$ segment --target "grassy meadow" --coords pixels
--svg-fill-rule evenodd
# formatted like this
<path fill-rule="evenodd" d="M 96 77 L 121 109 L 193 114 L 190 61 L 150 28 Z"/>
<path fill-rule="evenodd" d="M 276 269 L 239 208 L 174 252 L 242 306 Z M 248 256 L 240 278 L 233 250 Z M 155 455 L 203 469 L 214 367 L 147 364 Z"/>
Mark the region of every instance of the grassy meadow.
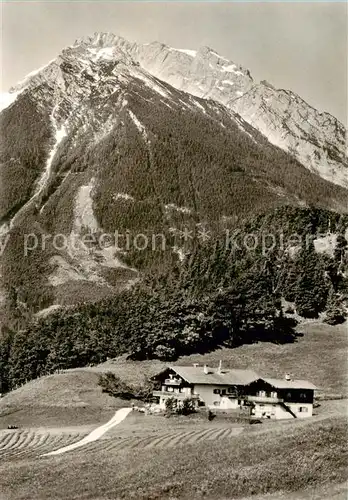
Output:
<path fill-rule="evenodd" d="M 269 343 L 245 345 L 235 349 L 221 349 L 202 356 L 198 355 L 180 358 L 178 364 L 198 362 L 217 366 L 221 358 L 225 367 L 252 368 L 264 375 L 283 376 L 286 371 L 298 378 L 307 378 L 321 388 L 320 394 L 325 398 L 315 410 L 313 418 L 251 425 L 216 418 L 210 423 L 204 415 L 166 418 L 133 413 L 119 425 L 110 430 L 99 440 L 74 451 L 56 457 L 40 457 L 40 453 L 52 450 L 80 439 L 94 428 L 110 419 L 116 409 L 130 404 L 103 394 L 98 384 L 98 374 L 111 370 L 128 382 L 137 383 L 160 370 L 165 365 L 158 361 L 132 362 L 122 357 L 97 366 L 65 371 L 32 381 L 2 398 L 0 404 L 0 500 L 48 500 L 183 499 L 304 500 L 344 499 L 347 494 L 344 482 L 347 478 L 347 400 L 341 398 L 347 395 L 346 360 L 347 333 L 346 325 L 332 327 L 312 322 L 299 327 L 301 334 L 293 344 L 277 345 Z M 11 435 L 6 429 L 10 423 L 20 428 Z"/>
<path fill-rule="evenodd" d="M 1 488 L 6 500 L 89 499 L 93 500 L 130 499 L 198 499 L 203 498 L 226 499 L 241 498 L 269 493 L 303 491 L 323 485 L 342 484 L 347 478 L 347 451 L 346 446 L 347 424 L 344 418 L 336 417 L 300 425 L 290 425 L 260 433 L 256 432 L 241 434 L 230 439 L 197 442 L 176 447 L 150 448 L 139 448 L 108 449 L 106 440 L 102 441 L 96 450 L 78 450 L 61 456 L 26 459 L 0 465 Z"/>
<path fill-rule="evenodd" d="M 123 356 L 96 366 L 69 370 L 40 378 L 28 383 L 0 399 L 0 429 L 12 424 L 31 427 L 36 426 L 71 426 L 91 424 L 98 425 L 108 420 L 116 409 L 130 403 L 104 395 L 98 384 L 99 374 L 111 371 L 115 373 L 128 383 L 138 384 L 165 367 L 165 363 L 156 360 L 140 361 L 129 361 Z M 347 338 L 347 325 L 331 326 L 313 322 L 298 326 L 300 335 L 294 343 L 279 345 L 271 343 L 258 343 L 231 349 L 223 348 L 204 355 L 195 355 L 178 358 L 176 364 L 206 363 L 212 366 L 218 366 L 220 358 L 225 368 L 250 368 L 265 376 L 283 377 L 285 373 L 289 373 L 295 378 L 308 379 L 320 388 L 319 397 L 346 397 L 348 393 Z"/>

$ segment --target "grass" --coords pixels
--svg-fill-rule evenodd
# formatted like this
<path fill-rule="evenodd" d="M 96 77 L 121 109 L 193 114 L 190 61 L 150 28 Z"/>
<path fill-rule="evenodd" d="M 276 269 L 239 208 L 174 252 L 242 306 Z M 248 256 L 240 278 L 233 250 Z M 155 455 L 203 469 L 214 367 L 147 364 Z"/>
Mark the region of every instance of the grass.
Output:
<path fill-rule="evenodd" d="M 69 370 L 34 380 L 7 395 L 0 400 L 0 429 L 12 424 L 23 426 L 33 426 L 82 425 L 86 422 L 97 425 L 109 419 L 115 409 L 130 403 L 115 399 L 103 393 L 98 385 L 99 374 L 108 371 L 114 372 L 127 382 L 139 384 L 146 378 L 158 372 L 166 365 L 162 361 L 154 360 L 133 362 L 121 357 L 114 360 L 110 360 L 98 366 Z M 325 397 L 347 396 L 347 325 L 331 326 L 313 322 L 298 327 L 302 334 L 295 343 L 279 345 L 267 343 L 246 345 L 233 349 L 220 349 L 204 355 L 194 355 L 180 358 L 176 364 L 206 363 L 216 367 L 221 359 L 224 367 L 243 368 L 251 368 L 263 375 L 283 377 L 285 373 L 290 373 L 296 378 L 308 379 L 323 390 L 319 393 Z"/>
<path fill-rule="evenodd" d="M 39 403 L 36 407 L 3 407 L 0 412 L 0 429 L 7 429 L 9 425 L 17 425 L 20 429 L 27 428 L 58 428 L 84 426 L 88 425 L 94 427 L 102 424 L 110 419 L 115 414 L 115 409 L 110 408 L 81 406 L 80 407 L 40 406 Z"/>
<path fill-rule="evenodd" d="M 279 491 L 273 494 L 258 495 L 242 499 L 244 500 L 329 500 L 346 500 L 348 490 L 347 483 L 335 484 L 330 483 L 324 485 L 308 488 L 300 492 L 289 492 Z"/>
<path fill-rule="evenodd" d="M 237 429 L 242 427 L 242 423 L 232 422 L 226 418 L 216 418 L 212 421 L 208 421 L 206 413 L 204 410 L 202 412 L 186 416 L 173 416 L 170 418 L 166 418 L 162 415 L 158 415 L 144 416 L 144 414 L 136 412 L 132 413 L 118 426 L 108 431 L 107 438 L 120 437 L 131 437 L 142 438 L 146 436 L 158 435 L 174 433 L 176 434 L 194 431 L 201 432 L 214 428 L 218 430 L 227 428 L 232 429 Z"/>
<path fill-rule="evenodd" d="M 133 414 L 98 441 L 78 450 L 61 456 L 40 458 L 21 444 L 18 450 L 9 451 L 0 467 L 0 490 L 7 500 L 50 500 L 179 499 L 208 498 L 212 499 L 241 498 L 251 500 L 343 499 L 346 492 L 343 483 L 347 477 L 346 422 L 346 401 L 322 401 L 313 419 L 278 422 L 265 422 L 259 426 L 247 426 L 240 435 L 240 425 L 216 419 L 210 423 L 202 417 L 175 417 L 168 419 L 162 417 Z M 67 371 L 33 381 L 3 398 L 0 404 L 0 426 L 17 421 L 23 426 L 61 426 L 62 439 L 75 439 L 76 432 L 88 432 L 88 425 L 99 425 L 109 419 L 117 407 L 129 404 L 103 394 L 97 384 L 99 374 L 111 370 L 128 382 L 137 383 L 160 370 L 165 364 L 158 361 L 130 362 L 123 357 L 92 367 Z M 201 356 L 194 356 L 178 359 L 179 365 L 197 361 L 215 366 L 221 358 L 225 366 L 242 368 L 249 366 L 263 374 L 281 376 L 286 372 L 311 380 L 321 387 L 328 394 L 346 393 L 346 328 L 310 323 L 301 327 L 303 334 L 295 343 L 286 345 L 258 344 L 232 349 L 224 349 Z M 46 446 L 56 450 L 58 437 L 51 437 Z M 33 431 L 32 441 L 37 442 L 37 431 Z M 83 426 L 80 430 L 71 426 Z"/>
<path fill-rule="evenodd" d="M 30 430 L 22 431 L 7 431 L 0 433 L 0 456 L 2 462 L 16 461 L 35 457 L 36 458 L 45 453 L 73 443 L 83 438 L 87 433 L 88 429 L 77 428 L 79 429 L 66 429 L 62 432 L 55 430 L 45 431 L 47 430 L 35 431 Z"/>
<path fill-rule="evenodd" d="M 31 381 L 18 389 L 8 394 L 0 400 L 0 429 L 5 428 L 9 425 L 16 425 L 21 427 L 43 427 L 72 426 L 90 424 L 98 425 L 108 420 L 120 406 L 124 406 L 123 402 L 103 394 L 101 389 L 98 385 L 98 374 L 90 371 L 77 370 L 69 372 L 55 374 Z"/>
<path fill-rule="evenodd" d="M 348 394 L 348 369 L 347 358 L 348 336 L 347 324 L 332 326 L 316 322 L 310 322 L 297 327 L 299 336 L 295 342 L 281 345 L 265 342 L 248 345 L 244 345 L 234 349 L 223 348 L 203 355 L 182 356 L 174 364 L 180 365 L 198 363 L 217 367 L 221 359 L 225 368 L 250 368 L 264 376 L 271 376 L 283 378 L 285 373 L 289 373 L 295 378 L 308 380 L 315 384 L 324 395 L 339 396 Z M 125 357 L 121 357 L 90 369 L 96 371 L 112 371 L 130 383 L 139 383 L 146 376 L 150 376 L 161 370 L 166 364 L 156 360 L 140 362 L 127 361 Z"/>
<path fill-rule="evenodd" d="M 296 329 L 302 334 L 294 343 L 279 345 L 268 343 L 261 343 L 249 345 L 244 345 L 235 349 L 221 349 L 205 355 L 194 355 L 181 358 L 178 363 L 185 364 L 197 362 L 201 364 L 207 363 L 212 366 L 218 366 L 220 358 L 225 367 L 244 368 L 251 368 L 264 376 L 271 376 L 283 378 L 285 373 L 290 373 L 293 378 L 304 379 L 311 381 L 326 395 L 348 395 L 348 367 L 347 360 L 348 334 L 347 323 L 336 326 L 331 326 L 324 324 L 311 322 L 300 326 Z"/>
<path fill-rule="evenodd" d="M 222 441 L 198 442 L 176 448 L 137 449 L 105 450 L 101 449 L 88 453 L 82 449 L 65 455 L 37 460 L 29 459 L 10 463 L 12 468 L 0 465 L 0 483 L 7 500 L 13 500 L 104 499 L 199 499 L 204 497 L 214 499 L 238 498 L 282 491 L 289 492 L 326 485 L 343 483 L 347 477 L 347 451 L 346 447 L 347 425 L 345 419 L 337 417 L 315 422 L 310 422 L 305 425 L 281 427 L 259 435 L 254 433 L 241 435 Z"/>

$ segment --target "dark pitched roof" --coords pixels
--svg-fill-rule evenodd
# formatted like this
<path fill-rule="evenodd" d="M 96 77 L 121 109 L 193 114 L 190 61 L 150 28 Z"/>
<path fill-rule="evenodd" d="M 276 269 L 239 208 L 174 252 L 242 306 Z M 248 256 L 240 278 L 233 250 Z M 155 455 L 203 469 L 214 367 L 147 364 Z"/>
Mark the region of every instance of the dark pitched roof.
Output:
<path fill-rule="evenodd" d="M 231 369 L 222 369 L 221 373 L 217 370 L 219 369 L 208 367 L 209 373 L 205 375 L 203 366 L 180 366 L 172 365 L 167 367 L 175 372 L 175 373 L 188 382 L 194 384 L 221 385 L 246 385 L 260 378 L 258 374 L 251 370 Z"/>
<path fill-rule="evenodd" d="M 304 380 L 290 380 L 284 379 L 266 378 L 262 378 L 262 380 L 263 380 L 275 388 L 280 389 L 301 389 L 316 390 L 318 389 L 315 385 L 308 381 Z"/>
<path fill-rule="evenodd" d="M 184 366 L 170 365 L 159 373 L 157 375 L 163 374 L 170 369 L 183 379 L 192 384 L 217 385 L 248 385 L 258 380 L 262 380 L 277 389 L 292 389 L 317 390 L 318 388 L 310 382 L 305 380 L 292 380 L 260 377 L 256 372 L 248 369 L 244 370 L 240 369 L 222 369 L 221 373 L 217 368 L 208 367 L 208 373 L 204 373 L 204 366 Z M 151 378 L 156 378 L 156 376 Z"/>

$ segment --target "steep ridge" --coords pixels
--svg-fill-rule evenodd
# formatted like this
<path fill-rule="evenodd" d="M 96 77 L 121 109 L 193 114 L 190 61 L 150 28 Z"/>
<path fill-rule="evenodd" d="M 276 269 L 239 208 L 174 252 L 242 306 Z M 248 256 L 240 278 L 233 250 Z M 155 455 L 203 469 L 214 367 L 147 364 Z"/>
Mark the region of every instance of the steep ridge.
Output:
<path fill-rule="evenodd" d="M 104 232 L 129 231 L 133 234 L 164 232 L 173 246 L 170 252 L 174 260 L 182 258 L 180 246 L 172 239 L 175 232 L 186 227 L 195 228 L 202 224 L 212 230 L 231 221 L 283 204 L 312 205 L 346 211 L 347 191 L 309 171 L 291 156 L 276 147 L 230 108 L 230 102 L 218 103 L 216 79 L 208 77 L 201 98 L 193 96 L 195 83 L 187 83 L 184 92 L 158 78 L 145 69 L 154 53 L 152 72 L 162 56 L 167 51 L 163 64 L 171 64 L 172 72 L 179 74 L 178 60 L 191 67 L 190 59 L 198 59 L 191 69 L 192 75 L 211 71 L 213 65 L 224 88 L 237 87 L 232 93 L 220 91 L 229 100 L 253 91 L 250 73 L 218 56 L 209 49 L 194 53 L 166 48 L 160 44 L 139 47 L 113 35 L 98 34 L 63 50 L 57 58 L 27 77 L 9 92 L 17 97 L 1 113 L 3 160 L 1 166 L 0 226 L 3 237 L 10 236 L 2 257 L 2 280 L 5 291 L 15 287 L 19 302 L 31 304 L 35 309 L 105 296 L 132 284 L 138 277 L 138 270 L 152 265 L 152 261 L 133 260 L 132 249 L 119 248 L 115 241 L 101 248 L 95 237 Z M 33 233 L 32 242 L 37 243 L 24 257 L 23 249 L 28 233 Z M 86 234 L 93 237 L 87 245 L 83 238 Z M 60 237 L 58 245 L 51 242 L 58 233 Z"/>
<path fill-rule="evenodd" d="M 269 141 L 295 156 L 305 167 L 324 178 L 344 187 L 348 187 L 348 164 L 346 148 L 346 131 L 342 123 L 328 113 L 317 111 L 297 95 L 289 90 L 276 89 L 270 84 L 264 81 L 257 84 L 253 81 L 249 71 L 220 55 L 208 47 L 203 47 L 198 50 L 175 49 L 159 42 L 144 44 L 131 43 L 116 35 L 95 33 L 96 35 L 75 41 L 77 46 L 90 45 L 94 47 L 120 47 L 144 68 L 152 74 L 177 88 L 206 99 L 213 99 L 236 111 L 246 121 L 265 135 Z"/>
<path fill-rule="evenodd" d="M 286 90 L 276 90 L 268 85 L 260 84 L 255 86 L 241 97 L 231 103 L 231 108 L 266 136 L 270 142 L 293 154 L 301 163 L 312 171 L 317 173 L 323 178 L 344 187 L 348 188 L 348 166 L 346 148 L 346 132 L 342 124 L 338 120 L 328 113 L 320 113 L 293 92 Z"/>

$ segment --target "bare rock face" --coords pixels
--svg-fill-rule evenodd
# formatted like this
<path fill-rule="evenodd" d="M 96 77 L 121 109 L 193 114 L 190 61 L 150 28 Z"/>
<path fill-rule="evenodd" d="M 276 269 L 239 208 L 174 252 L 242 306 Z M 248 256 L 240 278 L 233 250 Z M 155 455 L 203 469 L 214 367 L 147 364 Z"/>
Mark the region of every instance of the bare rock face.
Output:
<path fill-rule="evenodd" d="M 348 188 L 348 164 L 346 148 L 346 131 L 342 123 L 328 113 L 320 113 L 291 91 L 275 89 L 271 84 L 265 81 L 255 84 L 248 70 L 221 56 L 209 47 L 203 47 L 198 50 L 175 49 L 159 42 L 144 44 L 133 43 L 111 33 L 95 33 L 94 35 L 76 40 L 73 46 L 64 49 L 59 56 L 44 67 L 31 73 L 11 90 L 6 99 L 10 104 L 15 97 L 24 91 L 34 89 L 36 93 L 41 95 L 46 104 L 49 97 L 46 93 L 52 92 L 52 108 L 59 100 L 61 108 L 73 106 L 91 96 L 101 84 L 107 93 L 112 92 L 119 83 L 118 77 L 130 75 L 142 79 L 149 87 L 149 74 L 165 82 L 178 89 L 198 97 L 217 101 L 240 115 L 244 120 L 262 133 L 270 142 L 291 154 L 312 172 L 342 187 Z"/>
<path fill-rule="evenodd" d="M 265 81 L 255 84 L 248 70 L 221 56 L 207 46 L 197 50 L 176 49 L 159 42 L 144 44 L 131 43 L 120 37 L 110 34 L 96 34 L 94 36 L 75 41 L 76 52 L 88 46 L 90 51 L 103 49 L 116 55 L 118 49 L 151 74 L 180 90 L 205 99 L 212 99 L 237 112 L 244 120 L 264 134 L 270 142 L 295 156 L 306 168 L 327 180 L 344 187 L 348 187 L 348 163 L 345 145 L 346 139 L 346 131 L 342 123 L 330 114 L 317 111 L 297 95 L 287 90 L 277 90 L 269 83 Z"/>
<path fill-rule="evenodd" d="M 142 66 L 157 77 L 169 83 L 175 87 L 202 98 L 213 99 L 225 105 L 232 99 L 239 97 L 251 88 L 253 84 L 249 71 L 224 58 L 208 47 L 202 47 L 197 51 L 172 48 L 162 44 L 152 43 L 153 44 L 132 46 L 132 55 Z"/>
<path fill-rule="evenodd" d="M 344 127 L 338 120 L 328 113 L 320 113 L 291 91 L 283 90 L 277 90 L 271 87 L 260 84 L 255 86 L 241 97 L 229 103 L 230 107 L 239 114 L 249 123 L 266 136 L 271 143 L 285 150 L 296 157 L 306 167 L 323 178 L 344 187 L 348 187 L 348 165 L 345 147 L 346 132 Z"/>

